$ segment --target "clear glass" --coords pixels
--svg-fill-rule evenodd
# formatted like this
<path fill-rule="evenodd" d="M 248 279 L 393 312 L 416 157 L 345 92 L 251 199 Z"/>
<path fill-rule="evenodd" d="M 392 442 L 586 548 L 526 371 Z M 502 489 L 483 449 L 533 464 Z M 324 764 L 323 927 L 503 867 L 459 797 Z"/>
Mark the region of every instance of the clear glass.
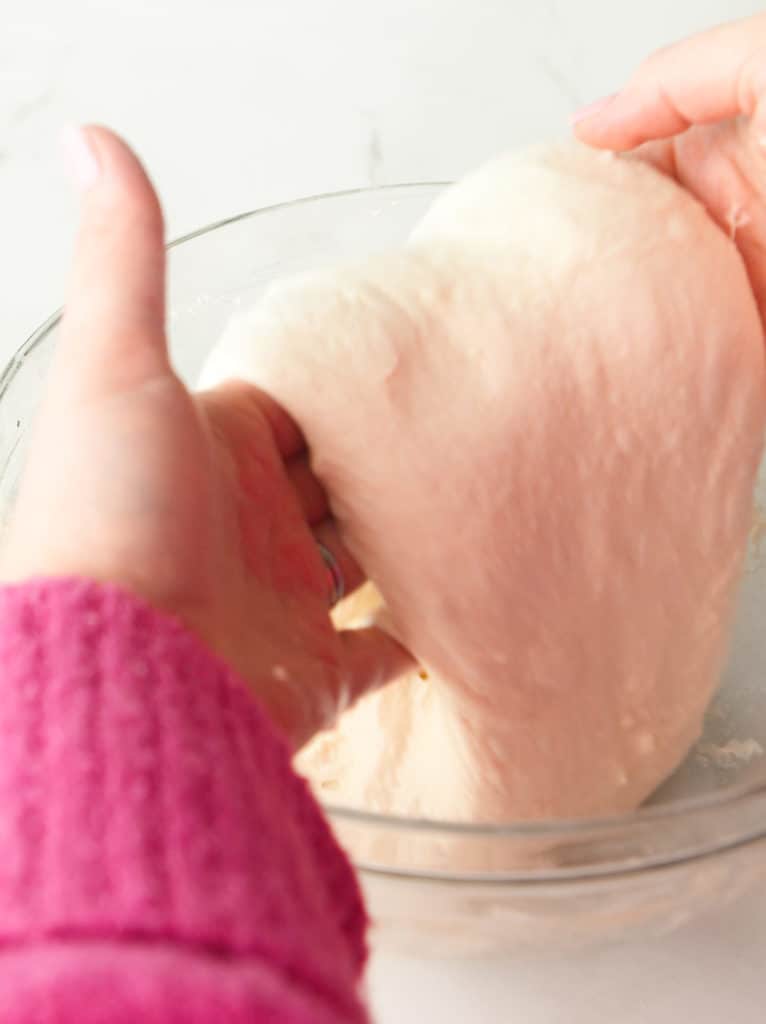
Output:
<path fill-rule="evenodd" d="M 391 818 L 365 813 L 364 808 L 325 807 L 337 834 L 359 868 L 380 943 L 437 954 L 497 953 L 532 947 L 551 948 L 610 940 L 637 932 L 670 930 L 718 902 L 734 898 L 766 877 L 766 684 L 766 519 L 759 513 L 756 517 L 731 654 L 719 694 L 707 717 L 704 736 L 676 774 L 642 810 L 621 817 L 596 820 L 474 826 Z M 388 187 L 318 197 L 242 215 L 204 229 L 174 243 L 170 249 L 169 328 L 173 357 L 181 375 L 193 385 L 208 351 L 234 309 L 252 303 L 275 277 L 366 256 L 402 241 L 443 186 L 434 184 Z M 57 329 L 56 314 L 23 345 L 0 377 L 0 509 L 6 514 L 15 494 L 30 424 L 38 404 Z M 759 508 L 766 502 L 766 470 L 758 487 Z"/>

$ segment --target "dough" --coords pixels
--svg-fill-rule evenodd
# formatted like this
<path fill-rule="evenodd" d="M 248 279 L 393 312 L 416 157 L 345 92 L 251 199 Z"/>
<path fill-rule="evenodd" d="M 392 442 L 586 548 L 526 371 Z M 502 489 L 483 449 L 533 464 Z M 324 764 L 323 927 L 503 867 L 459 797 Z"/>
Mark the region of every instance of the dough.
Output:
<path fill-rule="evenodd" d="M 687 193 L 646 165 L 568 145 L 534 150 L 492 162 L 440 197 L 404 248 L 361 266 L 313 274 L 274 285 L 255 309 L 233 321 L 209 361 L 203 384 L 241 376 L 270 391 L 302 425 L 346 542 L 385 597 L 392 626 L 423 664 L 429 678 L 413 675 L 364 700 L 302 754 L 302 765 L 332 802 L 434 818 L 482 821 L 597 815 L 634 808 L 676 767 L 700 732 L 702 716 L 719 678 L 746 540 L 766 415 L 763 333 L 737 249 Z"/>

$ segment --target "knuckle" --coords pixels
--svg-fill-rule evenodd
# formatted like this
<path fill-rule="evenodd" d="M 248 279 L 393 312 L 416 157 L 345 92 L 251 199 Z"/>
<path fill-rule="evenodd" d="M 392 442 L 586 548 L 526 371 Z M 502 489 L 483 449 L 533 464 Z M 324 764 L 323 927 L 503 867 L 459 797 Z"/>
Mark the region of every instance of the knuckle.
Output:
<path fill-rule="evenodd" d="M 675 60 L 680 44 L 674 43 L 658 48 L 641 62 L 635 70 L 631 79 L 631 84 L 640 85 L 655 84 L 663 80 L 666 70 Z"/>
<path fill-rule="evenodd" d="M 332 728 L 349 705 L 351 692 L 349 675 L 335 658 L 322 658 L 316 667 L 310 687 L 304 691 L 304 704 L 306 725 L 311 734 Z"/>

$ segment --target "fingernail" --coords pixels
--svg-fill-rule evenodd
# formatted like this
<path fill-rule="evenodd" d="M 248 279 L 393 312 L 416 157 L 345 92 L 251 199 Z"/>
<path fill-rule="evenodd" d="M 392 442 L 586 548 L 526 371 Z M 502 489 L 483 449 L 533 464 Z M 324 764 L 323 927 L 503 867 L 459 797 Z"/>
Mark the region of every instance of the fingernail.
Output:
<path fill-rule="evenodd" d="M 600 113 L 613 102 L 617 94 L 613 94 L 602 98 L 580 109 L 570 116 L 570 124 L 575 125 Z"/>
<path fill-rule="evenodd" d="M 74 183 L 80 190 L 85 191 L 92 187 L 99 177 L 101 168 L 97 155 L 89 139 L 87 130 L 77 125 L 68 125 L 61 131 L 61 146 L 66 166 Z"/>

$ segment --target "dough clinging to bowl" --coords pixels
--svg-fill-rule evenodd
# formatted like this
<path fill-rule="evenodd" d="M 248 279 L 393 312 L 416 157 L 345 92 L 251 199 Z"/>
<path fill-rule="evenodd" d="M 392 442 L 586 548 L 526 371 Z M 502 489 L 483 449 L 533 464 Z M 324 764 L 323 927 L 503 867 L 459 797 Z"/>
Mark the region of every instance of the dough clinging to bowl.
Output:
<path fill-rule="evenodd" d="M 251 312 L 233 321 L 211 357 L 202 383 L 241 376 L 270 391 L 301 424 L 348 545 L 384 594 L 394 627 L 429 671 L 371 695 L 301 756 L 311 775 L 332 786 L 332 799 L 380 811 L 479 821 L 602 814 L 635 807 L 674 769 L 696 737 L 720 672 L 748 528 L 766 415 L 763 339 L 758 315 L 737 250 L 695 201 L 659 173 L 638 163 L 566 146 L 534 150 L 489 164 L 439 198 L 404 249 L 360 266 L 309 275 L 274 287 Z"/>

